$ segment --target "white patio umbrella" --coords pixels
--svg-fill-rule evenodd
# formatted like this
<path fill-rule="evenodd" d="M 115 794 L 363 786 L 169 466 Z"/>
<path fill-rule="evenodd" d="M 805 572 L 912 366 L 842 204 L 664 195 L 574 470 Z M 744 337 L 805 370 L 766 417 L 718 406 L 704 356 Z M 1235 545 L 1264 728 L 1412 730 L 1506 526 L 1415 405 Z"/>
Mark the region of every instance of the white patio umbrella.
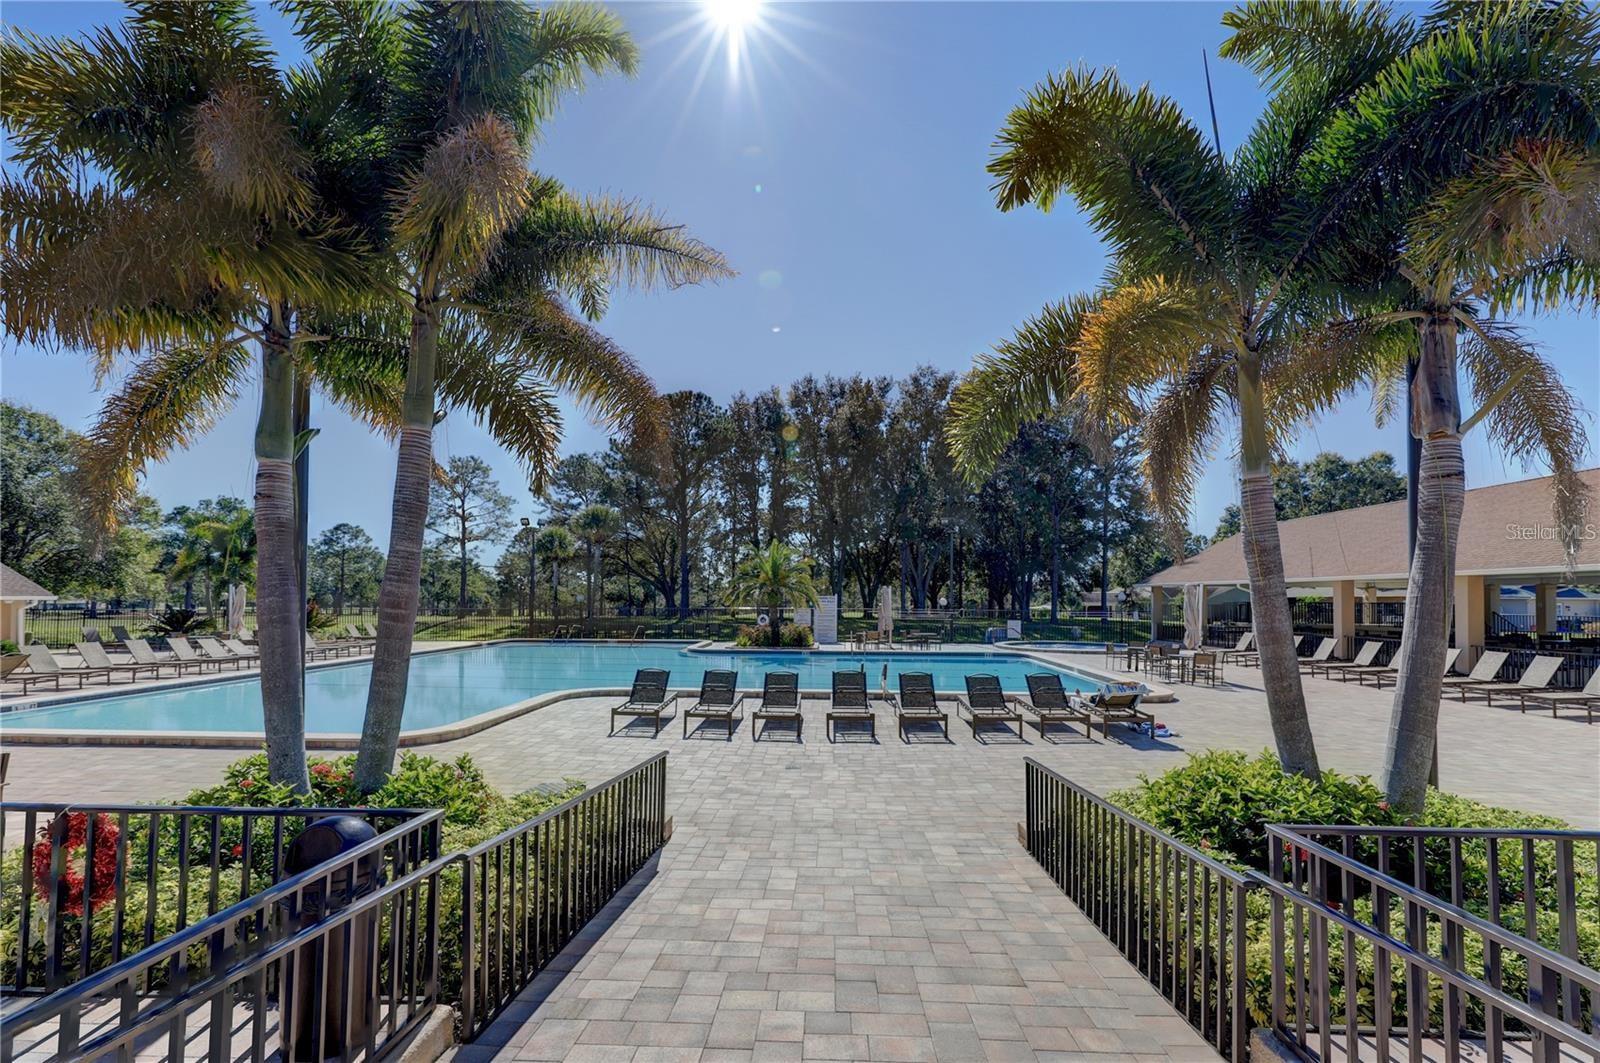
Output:
<path fill-rule="evenodd" d="M 892 589 L 886 586 L 880 588 L 877 612 L 877 630 L 880 636 L 892 641 L 893 625 L 892 609 L 893 605 Z"/>
<path fill-rule="evenodd" d="M 246 603 L 246 595 L 244 587 L 238 583 L 229 587 L 227 602 L 226 620 L 228 637 L 237 638 L 242 636 Z"/>
<path fill-rule="evenodd" d="M 1200 648 L 1203 640 L 1204 608 L 1202 589 L 1199 584 L 1187 584 L 1184 588 L 1183 613 L 1184 619 L 1184 628 L 1183 647 L 1192 650 Z"/>

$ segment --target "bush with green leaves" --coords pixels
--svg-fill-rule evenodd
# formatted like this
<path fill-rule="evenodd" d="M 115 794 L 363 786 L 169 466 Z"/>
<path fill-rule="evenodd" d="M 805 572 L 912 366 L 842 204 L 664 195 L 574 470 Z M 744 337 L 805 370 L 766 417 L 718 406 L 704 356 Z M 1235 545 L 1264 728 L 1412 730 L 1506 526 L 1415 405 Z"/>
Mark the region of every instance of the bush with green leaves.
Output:
<path fill-rule="evenodd" d="M 734 640 L 734 644 L 739 647 L 754 648 L 771 647 L 771 630 L 769 625 L 741 626 Z M 779 632 L 781 646 L 785 648 L 810 648 L 815 644 L 811 627 L 793 624 L 783 624 Z"/>

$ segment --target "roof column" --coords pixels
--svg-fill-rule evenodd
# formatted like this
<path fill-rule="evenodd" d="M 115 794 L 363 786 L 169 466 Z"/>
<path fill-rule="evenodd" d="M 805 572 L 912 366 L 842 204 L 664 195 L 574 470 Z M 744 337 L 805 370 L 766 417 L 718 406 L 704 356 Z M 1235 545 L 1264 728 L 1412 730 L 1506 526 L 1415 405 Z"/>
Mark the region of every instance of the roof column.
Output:
<path fill-rule="evenodd" d="M 1152 584 L 1150 588 L 1151 600 L 1151 640 L 1160 640 L 1160 626 L 1165 614 L 1167 603 L 1168 589 L 1164 586 Z"/>
<path fill-rule="evenodd" d="M 1481 576 L 1457 576 L 1454 583 L 1454 632 L 1453 645 L 1461 648 L 1462 654 L 1458 661 L 1457 669 L 1464 671 L 1472 667 L 1483 650 L 1487 632 L 1485 605 L 1485 579 Z"/>
<path fill-rule="evenodd" d="M 1354 580 L 1340 580 L 1332 583 L 1333 625 L 1333 637 L 1338 640 L 1338 652 L 1340 656 L 1348 659 L 1354 656 L 1356 632 L 1356 593 Z"/>
<path fill-rule="evenodd" d="M 1537 634 L 1552 634 L 1557 630 L 1557 602 L 1556 593 L 1559 587 L 1554 583 L 1542 582 L 1536 585 L 1535 624 L 1534 629 Z"/>

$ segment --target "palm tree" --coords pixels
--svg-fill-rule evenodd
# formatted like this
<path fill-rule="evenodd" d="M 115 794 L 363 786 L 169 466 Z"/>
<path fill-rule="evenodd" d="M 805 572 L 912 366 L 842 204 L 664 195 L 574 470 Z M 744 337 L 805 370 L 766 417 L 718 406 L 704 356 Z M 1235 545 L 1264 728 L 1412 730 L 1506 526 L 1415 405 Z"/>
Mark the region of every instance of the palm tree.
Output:
<path fill-rule="evenodd" d="M 590 73 L 632 72 L 637 52 L 615 17 L 599 7 L 574 2 L 536 10 L 522 3 L 480 4 L 454 2 L 408 6 L 393 17 L 392 61 L 383 102 L 387 212 L 386 249 L 402 282 L 410 326 L 388 559 L 379 602 L 379 631 L 355 782 L 368 793 L 386 779 L 398 744 L 418 597 L 442 332 L 457 327 L 496 349 L 534 351 L 545 376 L 613 427 L 650 429 L 655 393 L 633 361 L 576 323 L 561 297 L 568 294 L 591 318 L 603 312 L 608 290 L 618 280 L 675 286 L 724 275 L 728 271 L 720 255 L 631 202 L 578 200 L 526 167 L 538 127 L 565 93 L 579 88 Z"/>
<path fill-rule="evenodd" d="M 572 531 L 584 545 L 586 566 L 585 571 L 585 592 L 586 618 L 593 620 L 595 606 L 595 577 L 597 569 L 602 569 L 601 590 L 603 594 L 603 570 L 601 566 L 601 552 L 605 543 L 617 534 L 621 525 L 620 515 L 614 508 L 601 504 L 594 504 L 586 507 L 574 515 L 569 522 Z"/>
<path fill-rule="evenodd" d="M 16 336 L 91 350 L 103 374 L 120 354 L 151 348 L 187 364 L 177 395 L 202 393 L 246 372 L 248 342 L 259 346 L 263 397 L 256 435 L 256 513 L 260 531 L 259 611 L 264 709 L 271 777 L 305 791 L 299 580 L 292 464 L 296 445 L 292 416 L 299 312 L 308 304 L 330 305 L 356 296 L 370 282 L 334 195 L 350 185 L 330 141 L 364 64 L 308 65 L 286 77 L 274 67 L 271 48 L 243 3 L 143 6 L 120 28 L 71 44 L 22 33 L 0 44 L 9 84 L 3 115 L 22 176 L 0 186 L 7 222 L 5 324 Z M 110 462 L 118 471 L 103 486 L 101 513 L 115 513 L 115 498 L 131 490 L 138 463 Z M 183 443 L 202 423 L 183 424 L 169 440 Z"/>
<path fill-rule="evenodd" d="M 539 561 L 550 574 L 552 620 L 559 620 L 559 572 L 561 563 L 572 558 L 576 552 L 576 540 L 566 528 L 558 525 L 552 525 L 539 530 L 535 542 L 535 553 Z"/>
<path fill-rule="evenodd" d="M 1251 3 L 1224 18 L 1235 33 L 1222 49 L 1267 77 L 1279 99 L 1306 95 L 1334 69 L 1369 79 L 1334 110 L 1311 152 L 1308 183 L 1345 200 L 1346 238 L 1330 245 L 1338 272 L 1374 288 L 1365 322 L 1415 324 L 1415 355 L 1367 367 L 1378 388 L 1380 413 L 1390 413 L 1409 367 L 1416 381 L 1407 391 L 1410 430 L 1421 442 L 1415 540 L 1384 776 L 1388 798 L 1399 810 L 1420 811 L 1432 763 L 1459 524 L 1466 486 L 1460 439 L 1480 421 L 1505 453 L 1522 458 L 1543 457 L 1553 471 L 1558 524 L 1575 530 L 1585 434 L 1576 402 L 1552 368 L 1517 330 L 1480 315 L 1525 300 L 1548 307 L 1595 292 L 1596 147 L 1600 140 L 1600 13 L 1579 3 L 1442 6 L 1420 25 L 1380 5 L 1284 5 Z M 1469 373 L 1479 411 L 1463 422 L 1457 366 Z"/>
<path fill-rule="evenodd" d="M 813 564 L 782 542 L 773 541 L 765 550 L 755 554 L 740 564 L 733 574 L 727 596 L 729 605 L 741 605 L 748 602 L 767 603 L 771 610 L 769 625 L 771 644 L 775 648 L 781 646 L 782 611 L 785 602 L 814 607 L 819 603 L 812 573 Z"/>

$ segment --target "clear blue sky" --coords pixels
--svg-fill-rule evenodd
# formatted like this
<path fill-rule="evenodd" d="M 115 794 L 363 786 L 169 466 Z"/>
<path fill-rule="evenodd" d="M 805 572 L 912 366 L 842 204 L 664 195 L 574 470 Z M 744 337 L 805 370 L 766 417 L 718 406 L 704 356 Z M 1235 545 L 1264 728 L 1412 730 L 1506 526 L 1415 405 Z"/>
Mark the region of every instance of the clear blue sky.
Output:
<path fill-rule="evenodd" d="M 622 4 L 618 9 L 643 49 L 638 77 L 605 79 L 568 102 L 535 151 L 533 164 L 579 190 L 620 194 L 648 201 L 727 254 L 740 276 L 712 287 L 617 297 L 601 328 L 642 361 L 663 390 L 697 388 L 721 400 L 813 372 L 903 374 L 922 362 L 958 371 L 1046 301 L 1095 285 L 1104 253 L 1075 210 L 997 212 L 984 169 L 997 128 L 1025 90 L 1050 71 L 1078 63 L 1117 67 L 1128 82 L 1149 81 L 1205 122 L 1202 48 L 1210 51 L 1223 144 L 1237 145 L 1263 99 L 1249 73 L 1214 58 L 1224 6 L 1200 3 L 822 3 L 766 5 L 762 27 L 747 38 L 740 76 L 730 76 L 725 49 L 709 36 L 698 4 Z M 343 520 L 362 524 L 382 544 L 387 536 L 393 458 L 388 446 L 329 411 L 320 413 L 312 482 L 312 531 Z M 252 494 L 250 438 L 257 397 L 247 390 L 231 415 L 194 449 L 150 470 L 145 487 L 166 506 L 217 493 Z M 69 353 L 45 354 L 9 345 L 0 364 L 2 393 L 84 427 L 99 404 L 85 361 Z M 1592 441 L 1600 399 L 1600 334 L 1594 319 L 1566 316 L 1534 321 L 1531 326 L 1587 406 Z M 1404 451 L 1402 426 L 1375 429 L 1367 403 L 1361 399 L 1302 433 L 1297 453 Z M 77 33 L 120 16 L 114 3 L 46 4 L 12 1 L 4 10 L 5 23 L 47 33 Z M 517 468 L 469 420 L 457 415 L 436 436 L 441 454 L 483 454 L 527 513 L 534 510 Z M 1206 533 L 1236 494 L 1230 452 L 1224 447 L 1203 481 L 1192 524 Z M 1494 453 L 1479 439 L 1468 440 L 1469 482 L 1483 484 L 1534 474 Z M 603 434 L 574 416 L 568 426 L 566 452 L 603 448 Z M 281 20 L 262 9 L 274 40 L 286 41 Z"/>

